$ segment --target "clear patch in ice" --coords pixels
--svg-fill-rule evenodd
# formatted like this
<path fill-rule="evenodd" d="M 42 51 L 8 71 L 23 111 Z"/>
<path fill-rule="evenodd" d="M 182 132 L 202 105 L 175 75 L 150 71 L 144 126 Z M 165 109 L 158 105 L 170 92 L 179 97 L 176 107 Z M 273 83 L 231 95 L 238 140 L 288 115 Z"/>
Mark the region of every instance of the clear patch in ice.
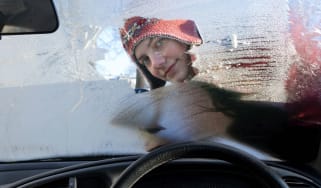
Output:
<path fill-rule="evenodd" d="M 136 77 L 136 68 L 123 48 L 117 28 L 111 27 L 106 27 L 100 34 L 97 40 L 97 47 L 107 50 L 104 55 L 104 59 L 94 62 L 93 65 L 98 73 L 108 80 L 115 79 L 122 79 L 131 80 Z"/>

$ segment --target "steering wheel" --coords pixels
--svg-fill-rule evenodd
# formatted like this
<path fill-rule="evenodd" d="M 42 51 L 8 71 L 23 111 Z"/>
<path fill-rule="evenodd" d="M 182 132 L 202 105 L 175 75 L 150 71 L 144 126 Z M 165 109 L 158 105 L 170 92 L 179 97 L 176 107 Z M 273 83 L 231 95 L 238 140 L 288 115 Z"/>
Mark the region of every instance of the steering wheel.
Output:
<path fill-rule="evenodd" d="M 184 157 L 189 158 L 198 158 L 217 159 L 226 161 L 239 166 L 245 170 L 250 171 L 265 182 L 269 187 L 278 188 L 288 188 L 287 184 L 283 181 L 281 177 L 276 174 L 273 170 L 258 159 L 242 151 L 227 145 L 216 143 L 189 142 L 172 145 L 162 146 L 143 156 L 126 168 L 121 174 L 117 180 L 113 183 L 112 188 L 130 188 L 138 181 L 147 174 L 154 169 L 170 161 Z"/>

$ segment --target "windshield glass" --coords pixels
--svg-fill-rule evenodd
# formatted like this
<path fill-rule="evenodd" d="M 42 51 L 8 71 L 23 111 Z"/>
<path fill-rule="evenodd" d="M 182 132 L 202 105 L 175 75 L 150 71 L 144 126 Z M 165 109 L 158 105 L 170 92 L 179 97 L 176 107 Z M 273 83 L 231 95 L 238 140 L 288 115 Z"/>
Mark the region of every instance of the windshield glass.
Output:
<path fill-rule="evenodd" d="M 298 144 L 307 157 L 301 160 L 310 162 L 318 157 L 320 139 L 321 111 L 320 83 L 321 47 L 321 5 L 319 1 L 307 1 L 291 0 L 277 1 L 263 0 L 229 1 L 209 0 L 199 1 L 189 0 L 174 4 L 170 1 L 123 0 L 119 1 L 53 0 L 59 21 L 59 28 L 51 34 L 34 35 L 2 36 L 0 47 L 1 52 L 0 75 L 0 133 L 0 161 L 5 162 L 67 157 L 114 155 L 132 154 L 145 152 L 161 143 L 203 139 L 216 139 L 227 143 L 234 142 L 266 152 L 265 157 L 270 156 L 284 160 L 292 159 L 287 154 L 295 155 Z M 166 19 L 188 19 L 194 21 L 198 36 L 203 41 L 189 51 L 196 56 L 193 65 L 197 71 L 192 80 L 197 84 L 182 88 L 168 81 L 164 87 L 154 90 L 151 84 L 137 68 L 133 60 L 124 49 L 119 29 L 123 27 L 124 21 L 133 16 Z M 203 113 L 205 108 L 215 108 L 220 113 Z M 301 142 L 294 138 L 298 131 L 303 133 Z M 203 127 L 211 127 L 205 135 Z M 271 138 L 280 138 L 271 144 Z M 296 128 L 283 128 L 290 124 Z M 212 122 L 217 122 L 213 129 Z M 285 130 L 288 134 L 280 134 Z"/>

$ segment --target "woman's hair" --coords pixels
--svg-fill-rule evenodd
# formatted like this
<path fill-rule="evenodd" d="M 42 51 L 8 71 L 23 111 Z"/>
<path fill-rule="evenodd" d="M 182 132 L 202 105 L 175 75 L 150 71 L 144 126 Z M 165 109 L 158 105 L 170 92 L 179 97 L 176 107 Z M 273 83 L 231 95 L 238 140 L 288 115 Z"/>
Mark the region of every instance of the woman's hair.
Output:
<path fill-rule="evenodd" d="M 165 81 L 154 76 L 153 76 L 145 66 L 141 64 L 136 62 L 136 64 L 138 67 L 139 71 L 143 74 L 145 78 L 148 82 L 150 87 L 150 89 L 155 89 L 161 87 L 163 87 L 166 83 L 166 81 Z"/>

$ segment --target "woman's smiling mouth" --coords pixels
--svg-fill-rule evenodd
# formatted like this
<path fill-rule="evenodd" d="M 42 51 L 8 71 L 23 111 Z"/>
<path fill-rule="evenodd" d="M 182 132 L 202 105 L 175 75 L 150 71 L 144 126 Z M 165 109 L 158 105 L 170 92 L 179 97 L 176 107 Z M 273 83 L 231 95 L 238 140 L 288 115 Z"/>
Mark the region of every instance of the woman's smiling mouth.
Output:
<path fill-rule="evenodd" d="M 167 77 L 167 76 L 176 64 L 176 62 L 174 63 L 170 66 L 169 67 L 166 71 L 164 75 L 166 79 Z"/>

